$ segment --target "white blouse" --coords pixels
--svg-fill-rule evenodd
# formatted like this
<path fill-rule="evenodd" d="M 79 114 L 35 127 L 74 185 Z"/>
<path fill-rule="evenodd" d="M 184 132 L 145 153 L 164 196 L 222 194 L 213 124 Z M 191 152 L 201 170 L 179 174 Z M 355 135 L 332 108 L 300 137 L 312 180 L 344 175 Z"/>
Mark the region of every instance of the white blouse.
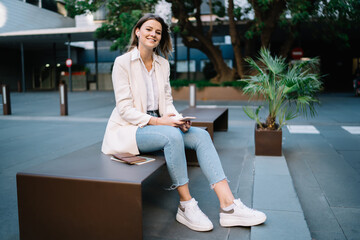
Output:
<path fill-rule="evenodd" d="M 135 48 L 137 52 L 138 58 L 140 59 L 142 67 L 142 74 L 144 79 L 146 83 L 147 93 L 147 109 L 148 111 L 157 110 L 159 109 L 159 94 L 158 83 L 157 83 L 154 63 L 158 60 L 157 56 L 154 52 L 153 54 L 153 58 L 152 67 L 150 71 L 147 70 L 145 65 L 140 55 L 140 53 L 137 48 Z"/>

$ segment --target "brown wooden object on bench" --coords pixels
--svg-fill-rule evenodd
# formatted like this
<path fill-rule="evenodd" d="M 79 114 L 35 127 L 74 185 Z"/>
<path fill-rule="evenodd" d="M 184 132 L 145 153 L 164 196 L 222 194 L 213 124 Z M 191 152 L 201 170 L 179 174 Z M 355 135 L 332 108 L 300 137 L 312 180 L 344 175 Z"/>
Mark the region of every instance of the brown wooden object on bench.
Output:
<path fill-rule="evenodd" d="M 54 160 L 49 161 L 21 172 L 17 173 L 17 184 L 20 239 L 53 240 L 85 240 L 100 239 L 104 240 L 121 239 L 142 239 L 142 190 L 143 182 L 157 170 L 165 164 L 164 157 L 160 155 L 155 157 L 156 161 L 141 165 L 129 165 L 110 160 L 110 156 L 105 155 L 100 152 L 101 142 Z"/>
<path fill-rule="evenodd" d="M 208 131 L 212 139 L 213 139 L 214 131 L 227 131 L 228 127 L 228 108 L 200 108 L 194 107 L 196 108 L 188 108 L 182 111 L 181 112 L 183 116 L 192 116 L 196 117 L 196 119 L 192 121 L 192 126 L 200 126 L 207 127 L 207 131 Z"/>

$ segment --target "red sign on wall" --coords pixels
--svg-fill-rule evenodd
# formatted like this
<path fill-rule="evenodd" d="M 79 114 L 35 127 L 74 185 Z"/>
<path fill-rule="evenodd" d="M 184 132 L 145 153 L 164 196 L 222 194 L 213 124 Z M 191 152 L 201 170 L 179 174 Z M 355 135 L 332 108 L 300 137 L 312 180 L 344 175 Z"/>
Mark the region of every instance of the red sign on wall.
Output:
<path fill-rule="evenodd" d="M 291 54 L 293 59 L 298 60 L 302 58 L 304 54 L 304 53 L 302 48 L 294 48 L 293 50 L 292 48 Z"/>
<path fill-rule="evenodd" d="M 70 58 L 66 60 L 66 65 L 67 67 L 71 67 L 72 65 L 72 60 Z"/>

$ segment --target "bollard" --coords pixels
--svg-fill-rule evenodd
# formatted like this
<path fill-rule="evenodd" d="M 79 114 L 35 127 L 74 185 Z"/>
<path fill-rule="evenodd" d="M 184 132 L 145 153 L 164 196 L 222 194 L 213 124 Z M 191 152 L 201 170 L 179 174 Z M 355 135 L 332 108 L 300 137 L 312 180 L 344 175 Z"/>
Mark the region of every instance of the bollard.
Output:
<path fill-rule="evenodd" d="M 67 88 L 65 83 L 61 83 L 59 84 L 60 102 L 60 114 L 61 116 L 65 116 L 68 115 L 68 109 L 67 92 Z"/>
<path fill-rule="evenodd" d="M 10 95 L 10 91 L 8 85 L 4 84 L 1 86 L 2 92 L 3 109 L 3 114 L 6 115 L 11 115 L 11 108 Z"/>
<path fill-rule="evenodd" d="M 189 84 L 189 106 L 192 107 L 196 107 L 196 85 L 194 84 Z"/>

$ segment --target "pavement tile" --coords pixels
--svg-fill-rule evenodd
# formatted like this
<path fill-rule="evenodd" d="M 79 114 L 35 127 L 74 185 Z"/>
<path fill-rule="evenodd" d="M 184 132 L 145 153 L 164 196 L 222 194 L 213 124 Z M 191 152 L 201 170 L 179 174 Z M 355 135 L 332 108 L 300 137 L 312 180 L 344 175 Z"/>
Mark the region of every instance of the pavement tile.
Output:
<path fill-rule="evenodd" d="M 258 155 L 255 159 L 255 170 L 254 193 L 253 204 L 254 208 L 259 209 L 266 210 L 264 209 L 272 210 L 295 211 L 301 212 L 302 210 L 298 200 L 297 195 L 294 189 L 292 181 L 287 166 L 286 161 L 284 157 L 258 157 Z"/>
<path fill-rule="evenodd" d="M 288 175 L 289 177 L 289 173 L 288 168 L 286 162 L 283 157 L 278 157 L 260 156 L 256 156 L 255 159 L 256 172 L 256 176 L 263 175 Z"/>
<path fill-rule="evenodd" d="M 359 175 L 360 173 L 360 150 L 356 151 L 357 150 L 354 150 L 350 151 L 339 151 L 339 154 L 341 154 L 345 160 L 349 163 L 351 167 L 355 169 L 358 173 Z"/>
<path fill-rule="evenodd" d="M 306 239 L 310 240 L 311 238 L 309 231 L 305 223 L 304 216 L 302 212 L 280 211 L 266 210 L 267 220 L 264 224 L 257 226 L 251 228 L 251 240 L 290 240 L 306 240 Z"/>
<path fill-rule="evenodd" d="M 331 231 L 319 231 L 311 232 L 312 236 L 312 240 L 348 240 L 344 235 L 342 232 L 334 232 L 330 230 Z"/>
<path fill-rule="evenodd" d="M 331 207 L 343 207 L 356 208 L 360 208 L 360 176 L 356 175 L 349 176 L 345 175 L 323 174 L 317 174 L 316 177 L 328 200 Z"/>
<path fill-rule="evenodd" d="M 249 227 L 231 227 L 233 228 L 229 228 L 230 234 L 229 232 L 228 239 L 226 240 L 249 240 L 251 236 L 251 228 Z"/>
<path fill-rule="evenodd" d="M 255 209 L 268 210 L 268 209 L 272 210 L 293 211 L 302 212 L 296 193 L 293 187 L 291 177 L 289 176 L 280 175 L 266 176 L 261 175 L 259 176 L 255 176 L 254 191 L 254 195 L 253 206 Z"/>
<path fill-rule="evenodd" d="M 360 209 L 358 208 L 332 208 L 333 211 L 340 225 L 344 232 L 347 239 L 350 240 L 356 240 L 360 239 L 360 231 L 359 227 L 360 221 Z"/>
<path fill-rule="evenodd" d="M 360 144 L 360 138 L 354 135 L 348 134 L 351 136 L 343 137 L 328 137 L 327 140 L 334 148 L 335 149 L 339 151 L 348 150 L 355 150 L 359 148 Z"/>
<path fill-rule="evenodd" d="M 303 155 L 303 159 L 308 162 L 311 168 L 314 173 L 322 173 L 333 174 L 354 175 L 352 176 L 358 175 L 356 171 L 348 162 L 344 160 L 344 159 L 340 154 L 336 154 L 320 153 L 314 154 L 308 153 L 304 153 Z"/>
<path fill-rule="evenodd" d="M 321 231 L 326 232 L 333 232 L 341 234 L 342 231 L 333 212 L 330 207 L 325 194 L 321 190 L 320 188 L 305 188 L 297 187 L 296 189 L 298 194 L 305 217 L 312 236 L 313 236 L 313 232 Z"/>

